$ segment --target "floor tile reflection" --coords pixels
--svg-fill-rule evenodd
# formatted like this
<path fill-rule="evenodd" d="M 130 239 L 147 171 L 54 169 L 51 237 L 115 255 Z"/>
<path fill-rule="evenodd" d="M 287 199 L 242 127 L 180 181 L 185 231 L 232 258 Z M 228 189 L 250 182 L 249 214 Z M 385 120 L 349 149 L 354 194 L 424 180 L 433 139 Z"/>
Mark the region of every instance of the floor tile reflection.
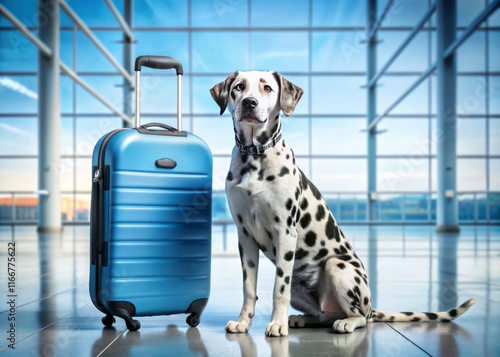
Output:
<path fill-rule="evenodd" d="M 500 355 L 500 246 L 500 227 L 464 226 L 459 234 L 451 235 L 436 234 L 433 227 L 389 226 L 347 226 L 343 228 L 368 270 L 376 309 L 383 311 L 414 310 L 429 311 L 449 309 L 473 296 L 479 301 L 469 312 L 451 324 L 425 323 L 374 323 L 349 335 L 333 334 L 330 328 L 291 329 L 288 337 L 268 338 L 263 335 L 272 310 L 271 293 L 274 281 L 274 267 L 265 259 L 261 259 L 258 288 L 259 299 L 250 333 L 237 335 L 225 334 L 224 327 L 227 321 L 237 317 L 242 299 L 241 274 L 234 235 L 228 235 L 226 253 L 217 246 L 212 265 L 212 285 L 210 301 L 197 328 L 188 328 L 184 315 L 139 318 L 143 326 L 138 332 L 129 332 L 121 319 L 110 328 L 104 328 L 101 322 L 102 314 L 91 304 L 88 293 L 88 226 L 65 227 L 62 235 L 37 235 L 33 227 L 0 227 L 1 261 L 6 262 L 8 241 L 16 242 L 16 350 L 8 349 L 6 335 L 9 328 L 9 307 L 4 303 L 0 305 L 0 351 L 7 356 L 163 356 L 168 355 L 191 356 L 373 356 L 493 356 Z M 8 295 L 6 265 L 0 266 L 0 289 L 3 299 Z M 221 243 L 218 237 L 213 244 Z"/>

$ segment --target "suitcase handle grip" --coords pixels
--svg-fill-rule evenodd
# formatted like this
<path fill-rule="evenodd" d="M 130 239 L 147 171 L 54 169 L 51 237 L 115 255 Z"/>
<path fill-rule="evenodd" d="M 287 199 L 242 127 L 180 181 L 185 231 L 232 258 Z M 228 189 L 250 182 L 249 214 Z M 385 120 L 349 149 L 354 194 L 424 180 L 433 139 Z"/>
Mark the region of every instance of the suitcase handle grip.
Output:
<path fill-rule="evenodd" d="M 161 69 L 175 69 L 177 75 L 183 75 L 183 67 L 181 63 L 171 57 L 167 56 L 140 56 L 136 58 L 135 65 L 135 71 L 141 71 L 142 66 L 150 68 Z"/>
<path fill-rule="evenodd" d="M 152 122 L 154 123 L 150 123 L 142 125 L 141 126 L 136 128 L 136 129 L 139 133 L 153 135 L 177 136 L 187 137 L 185 136 L 187 136 L 186 132 L 180 131 L 171 126 L 162 123 Z M 158 127 L 166 130 L 155 130 L 149 129 L 153 127 Z"/>

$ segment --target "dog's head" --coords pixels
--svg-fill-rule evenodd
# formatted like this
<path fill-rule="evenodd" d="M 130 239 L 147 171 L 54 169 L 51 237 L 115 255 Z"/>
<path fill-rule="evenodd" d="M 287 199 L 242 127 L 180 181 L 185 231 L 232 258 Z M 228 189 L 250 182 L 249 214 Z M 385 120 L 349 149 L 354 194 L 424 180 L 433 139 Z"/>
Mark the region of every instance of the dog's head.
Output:
<path fill-rule="evenodd" d="M 261 126 L 278 116 L 281 110 L 287 116 L 292 114 L 303 93 L 303 90 L 286 79 L 276 72 L 254 71 L 238 71 L 231 75 L 224 81 L 214 86 L 210 91 L 213 98 L 219 106 L 221 116 L 228 107 L 232 115 L 235 122 L 252 125 Z"/>

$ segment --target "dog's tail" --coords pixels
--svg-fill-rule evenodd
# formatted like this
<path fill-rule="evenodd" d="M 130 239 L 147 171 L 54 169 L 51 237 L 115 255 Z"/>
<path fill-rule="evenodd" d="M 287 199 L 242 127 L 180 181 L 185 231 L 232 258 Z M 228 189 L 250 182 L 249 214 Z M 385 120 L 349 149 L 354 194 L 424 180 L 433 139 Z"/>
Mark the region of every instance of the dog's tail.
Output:
<path fill-rule="evenodd" d="M 465 313 L 472 306 L 478 301 L 474 298 L 471 298 L 456 308 L 443 312 L 381 312 L 372 310 L 369 321 L 378 322 L 429 322 L 433 321 L 442 322 L 449 322 Z"/>

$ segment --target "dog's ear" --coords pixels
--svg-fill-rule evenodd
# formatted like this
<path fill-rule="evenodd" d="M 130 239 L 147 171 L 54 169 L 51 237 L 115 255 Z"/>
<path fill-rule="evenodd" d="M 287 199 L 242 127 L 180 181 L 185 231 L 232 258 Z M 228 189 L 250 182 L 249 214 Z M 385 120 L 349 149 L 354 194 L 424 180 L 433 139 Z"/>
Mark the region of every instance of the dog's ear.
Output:
<path fill-rule="evenodd" d="M 297 104 L 301 98 L 303 94 L 303 90 L 286 79 L 277 72 L 273 72 L 273 74 L 280 87 L 280 106 L 283 112 L 286 116 L 290 116 L 293 112 Z"/>
<path fill-rule="evenodd" d="M 235 79 L 238 75 L 238 72 L 236 72 L 231 75 L 223 82 L 217 84 L 212 88 L 210 90 L 212 97 L 219 106 L 220 108 L 220 115 L 223 114 L 227 107 L 229 93 L 231 86 Z"/>

